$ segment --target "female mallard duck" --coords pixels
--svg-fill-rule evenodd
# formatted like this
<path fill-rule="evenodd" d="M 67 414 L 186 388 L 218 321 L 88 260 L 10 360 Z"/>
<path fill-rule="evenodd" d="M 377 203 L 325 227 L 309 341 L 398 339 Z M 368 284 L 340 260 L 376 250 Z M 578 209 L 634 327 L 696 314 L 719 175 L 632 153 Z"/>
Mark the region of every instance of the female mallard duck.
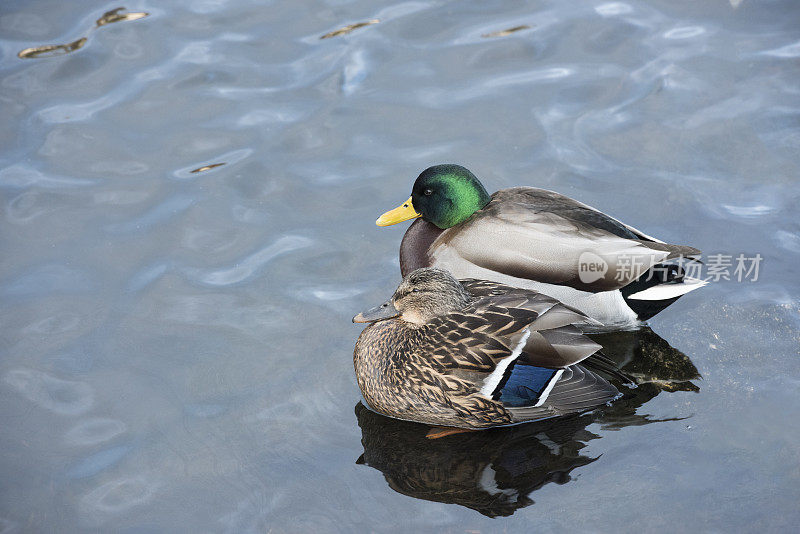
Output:
<path fill-rule="evenodd" d="M 609 327 L 632 326 L 655 315 L 685 293 L 705 285 L 704 281 L 688 277 L 680 266 L 662 262 L 682 257 L 693 258 L 701 253 L 695 248 L 664 243 L 580 202 L 551 191 L 529 187 L 518 187 L 499 191 L 490 196 L 477 178 L 466 168 L 456 165 L 437 165 L 423 171 L 415 181 L 410 199 L 397 208 L 383 214 L 375 224 L 386 226 L 419 217 L 405 233 L 399 252 L 402 275 L 421 267 L 436 266 L 448 269 L 458 278 L 477 278 L 540 291 L 580 310 Z"/>
<path fill-rule="evenodd" d="M 372 322 L 360 335 L 354 351 L 354 365 L 358 383 L 365 400 L 372 409 L 387 416 L 440 426 L 476 429 L 508 425 L 589 410 L 614 399 L 618 394 L 617 389 L 601 377 L 577 364 L 598 350 L 600 346 L 581 334 L 576 325 L 590 320 L 582 313 L 540 293 L 480 280 L 457 280 L 444 269 L 422 268 L 407 275 L 388 302 L 354 317 L 353 322 Z"/>

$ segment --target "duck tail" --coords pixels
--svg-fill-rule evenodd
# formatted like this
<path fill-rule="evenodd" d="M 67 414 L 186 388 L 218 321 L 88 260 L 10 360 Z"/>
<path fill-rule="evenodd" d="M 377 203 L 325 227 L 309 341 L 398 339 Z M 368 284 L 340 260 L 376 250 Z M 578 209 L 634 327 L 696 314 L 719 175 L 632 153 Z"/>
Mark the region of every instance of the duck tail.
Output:
<path fill-rule="evenodd" d="M 673 303 L 682 295 L 706 285 L 707 281 L 687 276 L 685 270 L 681 265 L 670 263 L 663 263 L 654 266 L 634 281 L 621 289 L 622 295 L 627 305 L 637 314 L 637 318 L 643 321 L 652 317 Z"/>

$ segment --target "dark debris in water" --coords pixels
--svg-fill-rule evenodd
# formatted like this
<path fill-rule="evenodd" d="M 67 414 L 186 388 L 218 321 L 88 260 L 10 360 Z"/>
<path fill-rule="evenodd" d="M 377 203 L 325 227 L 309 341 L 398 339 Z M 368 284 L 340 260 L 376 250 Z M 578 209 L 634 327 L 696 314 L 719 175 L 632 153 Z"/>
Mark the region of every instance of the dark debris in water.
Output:
<path fill-rule="evenodd" d="M 379 23 L 381 21 L 378 19 L 372 19 L 367 21 L 351 24 L 322 35 L 319 39 L 325 39 L 339 36 L 347 34 L 359 28 Z"/>
<path fill-rule="evenodd" d="M 86 44 L 88 37 L 82 37 L 74 41 L 66 44 L 55 44 L 37 46 L 24 49 L 17 54 L 19 58 L 26 59 L 57 56 L 73 52 L 81 48 Z M 150 14 L 146 12 L 120 13 L 127 8 L 119 7 L 103 14 L 96 22 L 96 27 L 100 27 L 112 23 L 124 21 L 137 20 L 148 16 Z"/>
<path fill-rule="evenodd" d="M 198 173 L 203 172 L 222 166 L 226 164 L 225 162 L 220 162 L 222 163 L 216 163 L 204 166 L 201 167 L 190 171 L 190 173 Z"/>
<path fill-rule="evenodd" d="M 150 14 L 146 12 L 119 13 L 127 8 L 121 7 L 104 13 L 96 22 L 98 27 L 108 24 L 117 22 L 137 20 L 148 16 Z"/>
<path fill-rule="evenodd" d="M 69 53 L 79 49 L 87 42 L 87 37 L 83 37 L 67 44 L 53 45 L 45 45 L 34 47 L 24 49 L 18 53 L 18 57 L 24 59 L 44 57 L 50 57 Z"/>
<path fill-rule="evenodd" d="M 489 38 L 504 37 L 516 32 L 532 28 L 528 25 L 520 25 L 517 26 L 494 32 L 487 33 L 480 36 L 484 38 Z"/>

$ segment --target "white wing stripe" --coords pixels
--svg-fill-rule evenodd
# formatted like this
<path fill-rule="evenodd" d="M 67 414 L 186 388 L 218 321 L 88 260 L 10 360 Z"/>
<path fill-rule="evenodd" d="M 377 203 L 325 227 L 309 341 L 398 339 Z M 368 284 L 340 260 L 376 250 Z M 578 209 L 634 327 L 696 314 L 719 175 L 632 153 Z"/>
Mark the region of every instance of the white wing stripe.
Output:
<path fill-rule="evenodd" d="M 525 332 L 513 351 L 511 355 L 501 360 L 497 365 L 495 369 L 490 375 L 485 378 L 483 387 L 479 390 L 481 394 L 487 397 L 491 397 L 495 389 L 502 379 L 508 366 L 519 357 L 531 333 L 529 328 L 525 328 Z"/>
<path fill-rule="evenodd" d="M 541 394 L 538 401 L 534 406 L 535 407 L 541 406 L 545 401 L 558 380 L 561 376 L 564 370 L 562 369 L 557 370 L 544 390 Z"/>

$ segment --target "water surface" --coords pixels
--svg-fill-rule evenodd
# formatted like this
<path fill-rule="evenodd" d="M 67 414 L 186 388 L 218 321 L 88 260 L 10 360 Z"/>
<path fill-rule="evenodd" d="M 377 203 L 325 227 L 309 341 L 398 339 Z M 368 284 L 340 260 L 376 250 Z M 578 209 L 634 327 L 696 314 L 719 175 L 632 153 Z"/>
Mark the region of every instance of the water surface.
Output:
<path fill-rule="evenodd" d="M 118 13 L 148 13 L 128 20 L 102 19 L 121 4 L 37 0 L 0 6 L 0 240 L 0 532 L 287 532 L 496 531 L 717 531 L 788 530 L 800 521 L 800 378 L 798 281 L 800 177 L 800 8 L 792 1 L 363 2 L 139 1 Z M 591 204 L 661 239 L 727 255 L 763 255 L 758 282 L 721 280 L 690 294 L 651 321 L 652 330 L 606 336 L 610 354 L 643 382 L 628 399 L 604 410 L 563 421 L 451 438 L 450 444 L 424 442 L 417 425 L 390 421 L 363 410 L 352 369 L 352 348 L 359 330 L 351 316 L 386 299 L 400 278 L 396 254 L 405 225 L 379 230 L 374 217 L 407 198 L 413 178 L 429 164 L 458 162 L 475 171 L 490 191 L 518 184 L 551 188 Z"/>

